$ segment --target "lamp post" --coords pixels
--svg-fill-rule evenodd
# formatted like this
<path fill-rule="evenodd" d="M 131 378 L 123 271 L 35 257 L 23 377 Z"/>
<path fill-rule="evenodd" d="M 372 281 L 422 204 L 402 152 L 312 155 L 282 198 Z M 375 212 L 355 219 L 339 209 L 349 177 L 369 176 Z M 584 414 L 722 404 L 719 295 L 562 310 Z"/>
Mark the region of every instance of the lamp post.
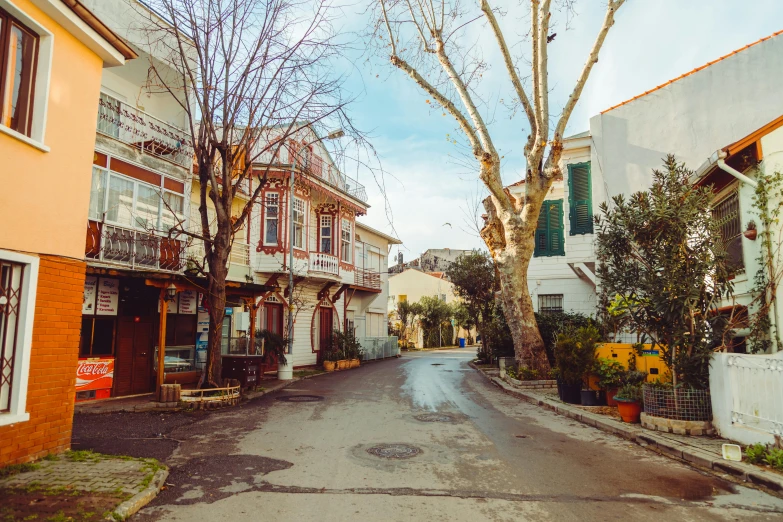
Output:
<path fill-rule="evenodd" d="M 312 145 L 321 141 L 337 139 L 345 135 L 341 128 L 331 132 L 327 136 L 316 139 L 307 144 L 301 149 L 297 150 L 294 154 L 290 178 L 288 209 L 289 231 L 288 249 L 289 259 L 288 304 L 288 329 L 287 333 L 288 340 L 286 364 L 278 364 L 278 380 L 291 380 L 293 377 L 293 356 L 294 326 L 293 315 L 294 307 L 293 303 L 294 291 L 294 283 L 293 268 L 294 258 L 293 254 L 294 244 L 294 197 L 295 173 L 299 157 L 299 151 L 308 148 Z"/>

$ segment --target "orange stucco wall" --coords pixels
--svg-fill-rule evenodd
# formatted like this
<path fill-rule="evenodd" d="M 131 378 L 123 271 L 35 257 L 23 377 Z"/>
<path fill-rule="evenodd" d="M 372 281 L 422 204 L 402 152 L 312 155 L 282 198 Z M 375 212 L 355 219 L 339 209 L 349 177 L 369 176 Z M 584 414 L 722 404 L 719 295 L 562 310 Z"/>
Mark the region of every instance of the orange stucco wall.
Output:
<path fill-rule="evenodd" d="M 82 259 L 84 254 L 91 171 L 102 69 L 102 60 L 69 33 L 27 0 L 15 0 L 14 4 L 54 34 L 54 45 L 44 144 L 50 148 L 50 152 L 44 152 L 6 134 L 0 134 L 0 248 L 28 252 L 58 255 Z"/>

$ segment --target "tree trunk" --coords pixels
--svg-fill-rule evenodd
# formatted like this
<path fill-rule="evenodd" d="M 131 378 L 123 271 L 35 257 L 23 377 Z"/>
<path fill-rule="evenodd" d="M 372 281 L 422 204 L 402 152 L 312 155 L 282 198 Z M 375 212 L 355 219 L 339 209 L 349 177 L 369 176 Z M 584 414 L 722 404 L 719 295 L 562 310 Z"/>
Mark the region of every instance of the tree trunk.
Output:
<path fill-rule="evenodd" d="M 206 370 L 204 380 L 205 385 L 221 387 L 222 383 L 221 373 L 222 369 L 221 345 L 222 337 L 222 327 L 225 314 L 226 302 L 226 283 L 228 271 L 228 259 L 230 252 L 230 243 L 228 239 L 229 232 L 219 228 L 215 235 L 211 251 L 207 256 L 207 261 L 209 266 L 207 295 L 209 318 L 208 347 L 207 353 Z"/>

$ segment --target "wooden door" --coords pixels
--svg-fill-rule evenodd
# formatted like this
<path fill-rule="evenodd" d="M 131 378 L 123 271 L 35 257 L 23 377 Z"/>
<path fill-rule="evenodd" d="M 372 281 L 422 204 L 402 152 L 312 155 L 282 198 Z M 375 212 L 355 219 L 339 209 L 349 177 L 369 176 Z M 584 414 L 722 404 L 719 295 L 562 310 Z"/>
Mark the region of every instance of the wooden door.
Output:
<path fill-rule="evenodd" d="M 139 322 L 135 322 L 134 317 L 120 317 L 118 321 L 115 371 L 114 394 L 118 396 L 128 395 L 152 391 L 152 361 L 154 348 L 155 326 L 152 318 L 139 318 Z"/>
<path fill-rule="evenodd" d="M 332 344 L 333 318 L 333 308 L 321 307 L 319 310 L 319 343 L 318 362 L 322 361 L 322 354 L 329 350 Z"/>
<path fill-rule="evenodd" d="M 267 302 L 264 305 L 264 321 L 263 328 L 272 333 L 283 336 L 283 306 L 281 303 Z M 276 355 L 271 354 L 264 358 L 263 372 L 278 371 L 278 360 Z"/>

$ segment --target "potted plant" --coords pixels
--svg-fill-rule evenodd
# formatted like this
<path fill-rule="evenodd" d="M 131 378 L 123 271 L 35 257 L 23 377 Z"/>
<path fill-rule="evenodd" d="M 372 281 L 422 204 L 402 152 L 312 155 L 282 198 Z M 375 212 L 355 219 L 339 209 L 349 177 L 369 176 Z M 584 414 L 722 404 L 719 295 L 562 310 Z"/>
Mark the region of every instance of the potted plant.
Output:
<path fill-rule="evenodd" d="M 626 373 L 623 365 L 618 361 L 607 358 L 598 358 L 595 362 L 593 372 L 598 376 L 598 385 L 605 394 L 607 406 L 615 406 L 618 404 L 614 401 L 614 397 L 622 384 Z"/>
<path fill-rule="evenodd" d="M 626 384 L 618 391 L 614 399 L 618 404 L 618 410 L 624 422 L 631 423 L 638 423 L 640 418 L 642 402 L 642 389 L 640 385 Z"/>
<path fill-rule="evenodd" d="M 757 236 L 757 228 L 756 224 L 754 220 L 750 220 L 747 225 L 747 229 L 743 232 L 744 236 L 750 240 L 755 240 Z"/>
<path fill-rule="evenodd" d="M 559 334 L 555 346 L 555 356 L 561 400 L 568 403 L 581 404 L 581 391 L 584 378 L 594 359 L 599 334 L 597 328 L 593 325 L 574 329 L 570 328 Z"/>
<path fill-rule="evenodd" d="M 337 331 L 333 332 L 333 337 L 332 342 L 334 349 L 338 352 L 337 369 L 346 369 L 358 366 L 360 363 L 361 345 L 353 334 L 353 330 L 349 330 L 345 332 Z"/>

